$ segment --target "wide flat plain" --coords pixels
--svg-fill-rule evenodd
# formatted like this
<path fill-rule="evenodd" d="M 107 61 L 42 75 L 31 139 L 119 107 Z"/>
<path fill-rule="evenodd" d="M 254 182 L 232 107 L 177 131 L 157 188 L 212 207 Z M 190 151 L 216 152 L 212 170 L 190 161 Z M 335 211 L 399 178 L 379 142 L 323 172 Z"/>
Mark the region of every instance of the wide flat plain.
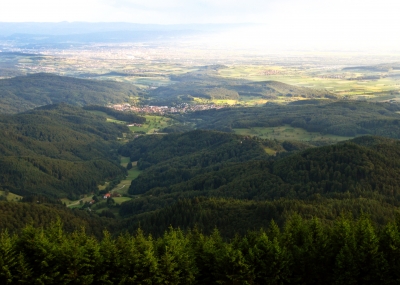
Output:
<path fill-rule="evenodd" d="M 278 66 L 256 65 L 252 65 L 242 66 L 238 65 L 218 70 L 218 74 L 221 78 L 244 79 L 254 81 L 277 81 L 292 85 L 330 91 L 337 95 L 344 96 L 363 96 L 364 99 L 382 99 L 381 96 L 393 98 L 400 97 L 400 72 L 397 70 L 386 72 L 361 71 L 357 70 L 345 71 L 340 68 L 327 70 L 320 68 L 299 68 Z M 376 79 L 366 79 L 370 76 L 374 76 L 379 77 Z"/>
<path fill-rule="evenodd" d="M 237 79 L 253 81 L 262 81 L 273 80 L 297 86 L 326 90 L 342 97 L 376 101 L 400 99 L 400 70 L 394 69 L 383 70 L 353 69 L 344 69 L 353 61 L 353 66 L 360 66 L 375 63 L 386 63 L 395 62 L 399 55 L 389 55 L 380 59 L 373 57 L 335 53 L 322 54 L 317 52 L 300 54 L 266 55 L 251 61 L 248 56 L 237 53 L 231 54 L 225 51 L 225 55 L 188 47 L 147 46 L 139 44 L 121 45 L 116 44 L 105 47 L 96 46 L 74 47 L 65 50 L 49 49 L 36 54 L 23 55 L 19 54 L 0 57 L 0 62 L 7 65 L 7 72 L 3 71 L 5 75 L 45 72 L 84 78 L 90 78 L 100 80 L 111 80 L 132 83 L 145 91 L 150 89 L 175 83 L 175 76 L 198 70 L 212 62 L 222 64 L 212 76 L 228 79 Z M 225 102 L 216 100 L 212 103 L 219 105 L 238 105 L 249 106 L 258 105 L 264 103 L 254 98 L 248 98 L 233 102 Z M 274 102 L 288 102 L 278 97 Z"/>

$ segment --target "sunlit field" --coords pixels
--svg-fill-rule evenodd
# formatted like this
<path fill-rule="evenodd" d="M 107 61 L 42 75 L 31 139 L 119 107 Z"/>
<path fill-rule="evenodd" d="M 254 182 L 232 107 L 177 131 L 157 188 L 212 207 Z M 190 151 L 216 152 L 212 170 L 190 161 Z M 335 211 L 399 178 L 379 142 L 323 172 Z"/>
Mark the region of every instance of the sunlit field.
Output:
<path fill-rule="evenodd" d="M 146 123 L 141 126 L 131 126 L 129 127 L 131 131 L 136 132 L 141 131 L 139 132 L 144 132 L 149 134 L 157 132 L 161 129 L 171 125 L 174 123 L 174 120 L 168 117 L 162 116 L 149 115 L 145 115 L 146 121 Z"/>
<path fill-rule="evenodd" d="M 299 68 L 255 65 L 253 66 L 234 66 L 219 70 L 218 74 L 221 78 L 244 79 L 254 81 L 277 81 L 301 87 L 305 87 L 329 91 L 344 97 L 350 97 L 355 96 L 367 99 L 375 98 L 384 100 L 398 97 L 400 89 L 400 73 L 397 69 L 385 73 L 381 72 L 363 71 L 357 70 L 347 71 L 340 69 L 333 69 L 327 70 L 315 68 Z M 374 76 L 379 77 L 376 79 L 366 79 L 370 76 Z"/>

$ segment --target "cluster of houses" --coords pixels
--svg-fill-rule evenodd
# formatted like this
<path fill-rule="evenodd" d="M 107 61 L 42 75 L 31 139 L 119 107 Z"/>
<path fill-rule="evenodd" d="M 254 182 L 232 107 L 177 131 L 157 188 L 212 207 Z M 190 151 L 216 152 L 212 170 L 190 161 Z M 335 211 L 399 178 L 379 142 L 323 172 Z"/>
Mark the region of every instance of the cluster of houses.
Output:
<path fill-rule="evenodd" d="M 276 70 L 265 70 L 261 72 L 261 74 L 266 75 L 275 75 L 282 74 L 282 71 Z"/>
<path fill-rule="evenodd" d="M 114 197 L 121 197 L 121 194 L 117 193 L 109 192 L 103 195 L 103 199 L 106 199 Z M 91 200 L 89 203 L 90 205 L 91 203 L 91 205 L 96 203 L 96 201 L 95 200 Z"/>
<path fill-rule="evenodd" d="M 103 199 L 106 199 L 114 197 L 121 197 L 121 194 L 112 192 L 110 193 L 111 192 L 104 194 Z"/>
<path fill-rule="evenodd" d="M 156 114 L 163 115 L 169 113 L 183 113 L 203 110 L 214 109 L 220 109 L 225 107 L 212 104 L 196 105 L 192 105 L 183 103 L 175 107 L 163 106 L 151 106 L 147 105 L 139 107 L 135 106 L 131 106 L 128 102 L 123 104 L 118 104 L 108 106 L 119 111 L 133 111 L 139 113 Z M 137 124 L 133 124 L 136 126 Z"/>
<path fill-rule="evenodd" d="M 346 74 L 325 74 L 327 75 L 322 75 L 316 77 L 323 79 L 346 79 Z"/>

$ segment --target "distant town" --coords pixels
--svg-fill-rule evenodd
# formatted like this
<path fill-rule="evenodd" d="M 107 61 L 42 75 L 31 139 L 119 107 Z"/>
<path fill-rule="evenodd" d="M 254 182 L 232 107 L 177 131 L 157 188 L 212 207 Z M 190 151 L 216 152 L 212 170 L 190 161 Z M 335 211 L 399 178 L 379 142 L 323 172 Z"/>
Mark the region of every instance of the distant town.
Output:
<path fill-rule="evenodd" d="M 220 109 L 226 107 L 219 105 L 212 104 L 196 105 L 191 105 L 186 103 L 182 103 L 174 107 L 166 106 L 151 106 L 147 105 L 141 106 L 134 106 L 128 103 L 124 103 L 122 104 L 117 104 L 107 106 L 116 110 L 121 111 L 133 111 L 139 113 L 153 114 L 157 114 L 161 115 L 171 113 L 184 113 L 204 110 L 215 109 Z"/>

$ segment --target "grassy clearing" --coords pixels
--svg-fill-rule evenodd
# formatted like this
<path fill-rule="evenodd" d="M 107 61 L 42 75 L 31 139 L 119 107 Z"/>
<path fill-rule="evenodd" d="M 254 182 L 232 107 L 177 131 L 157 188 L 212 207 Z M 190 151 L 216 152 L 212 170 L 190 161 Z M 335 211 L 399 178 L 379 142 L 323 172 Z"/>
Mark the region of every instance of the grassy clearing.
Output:
<path fill-rule="evenodd" d="M 147 115 L 145 117 L 146 119 L 146 123 L 139 127 L 140 126 L 129 126 L 130 130 L 134 132 L 139 131 L 146 132 L 144 133 L 150 134 L 158 132 L 161 129 L 171 125 L 174 123 L 174 120 L 170 118 L 163 116 Z"/>
<path fill-rule="evenodd" d="M 22 199 L 23 197 L 10 192 L 9 191 L 7 195 L 6 196 L 6 191 L 2 190 L 0 190 L 0 196 L 3 196 L 7 198 L 7 201 L 18 201 Z"/>
<path fill-rule="evenodd" d="M 121 163 L 120 161 L 121 166 L 126 167 L 130 160 L 130 158 L 128 157 L 123 157 L 122 155 L 121 159 Z"/>
<path fill-rule="evenodd" d="M 96 110 L 89 110 L 89 112 L 103 117 L 107 117 L 108 115 L 104 112 Z"/>
<path fill-rule="evenodd" d="M 213 103 L 217 105 L 236 105 L 238 102 L 238 100 L 222 99 L 216 99 L 212 100 Z"/>
<path fill-rule="evenodd" d="M 128 190 L 130 185 L 132 181 L 133 180 L 137 178 L 141 171 L 137 169 L 134 169 L 135 167 L 128 171 L 128 177 L 127 175 L 126 179 L 122 180 L 121 181 L 112 191 L 112 192 L 118 193 L 122 195 L 124 194 L 128 194 Z"/>
<path fill-rule="evenodd" d="M 120 182 L 112 191 L 113 192 L 118 193 L 122 195 L 124 194 L 128 194 L 128 190 L 132 180 L 136 179 L 142 171 L 137 168 L 137 162 L 132 162 L 132 166 L 133 166 L 129 171 L 128 169 L 128 174 L 125 179 Z M 121 157 L 121 166 L 126 167 L 130 160 L 130 158 L 128 157 Z"/>
<path fill-rule="evenodd" d="M 92 200 L 93 195 L 92 194 L 88 194 L 83 198 L 78 200 L 72 201 L 66 198 L 62 198 L 61 201 L 66 204 L 67 207 L 70 208 L 78 208 L 82 206 L 80 202 L 81 200 L 83 204 Z"/>
<path fill-rule="evenodd" d="M 133 166 L 132 169 L 129 170 L 126 179 L 131 180 L 129 181 L 136 179 L 142 171 L 137 168 L 137 166 Z"/>
<path fill-rule="evenodd" d="M 238 104 L 242 106 L 249 106 L 253 107 L 256 106 L 260 106 L 265 104 L 269 101 L 267 99 L 263 99 L 258 97 L 242 96 L 239 101 Z"/>
<path fill-rule="evenodd" d="M 270 148 L 266 147 L 264 147 L 264 151 L 269 155 L 275 155 L 276 153 L 276 151 Z"/>
<path fill-rule="evenodd" d="M 282 141 L 287 140 L 294 140 L 308 142 L 337 142 L 350 139 L 354 137 L 347 137 L 321 134 L 316 132 L 309 132 L 303 129 L 299 128 L 295 128 L 288 125 L 283 126 L 267 128 L 256 127 L 248 129 L 234 129 L 235 133 L 242 135 L 252 136 L 256 136 L 265 139 L 274 139 Z M 266 152 L 271 151 L 272 151 L 266 149 Z"/>
<path fill-rule="evenodd" d="M 122 124 L 126 125 L 127 123 L 123 121 L 118 120 L 108 117 L 107 118 L 107 122 L 117 123 L 118 124 Z"/>
<path fill-rule="evenodd" d="M 116 197 L 112 199 L 114 200 L 116 204 L 120 204 L 127 201 L 131 200 L 131 198 L 127 197 Z"/>
<path fill-rule="evenodd" d="M 106 182 L 102 185 L 98 185 L 98 188 L 100 191 L 105 189 L 107 186 L 109 182 Z"/>

